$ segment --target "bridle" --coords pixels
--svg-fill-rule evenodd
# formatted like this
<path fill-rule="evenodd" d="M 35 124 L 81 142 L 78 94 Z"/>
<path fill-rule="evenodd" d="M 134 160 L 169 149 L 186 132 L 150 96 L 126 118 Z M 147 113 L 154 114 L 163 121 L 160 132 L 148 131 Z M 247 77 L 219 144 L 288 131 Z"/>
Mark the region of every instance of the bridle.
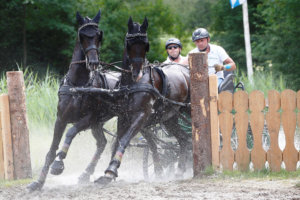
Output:
<path fill-rule="evenodd" d="M 86 59 L 86 54 L 91 50 L 96 50 L 98 55 L 99 55 L 99 50 L 95 44 L 93 44 L 89 46 L 85 49 L 82 47 L 80 39 L 80 32 L 84 27 L 91 26 L 95 26 L 98 30 L 98 24 L 90 22 L 88 23 L 87 23 L 79 27 L 78 30 L 77 35 L 79 44 L 81 49 L 84 53 Z M 74 61 L 70 63 L 69 67 L 71 67 L 71 65 L 76 64 L 80 64 L 87 63 L 87 59 L 84 60 Z"/>
<path fill-rule="evenodd" d="M 125 38 L 126 42 L 126 49 L 128 46 L 128 42 L 134 40 L 141 41 L 147 44 L 148 44 L 147 33 L 139 33 L 131 34 L 127 33 Z M 133 65 L 131 64 L 136 63 L 140 63 L 144 64 L 142 66 L 142 70 L 144 69 L 145 65 L 145 58 L 141 57 L 130 58 L 128 57 L 130 71 L 134 70 L 133 69 Z"/>
<path fill-rule="evenodd" d="M 95 26 L 98 30 L 98 24 L 90 22 L 88 23 L 87 23 L 78 28 L 78 37 L 79 43 L 85 55 L 91 50 L 96 50 L 99 55 L 99 50 L 95 44 L 93 44 L 89 46 L 85 49 L 82 47 L 80 39 L 80 31 L 84 28 L 88 26 Z"/>

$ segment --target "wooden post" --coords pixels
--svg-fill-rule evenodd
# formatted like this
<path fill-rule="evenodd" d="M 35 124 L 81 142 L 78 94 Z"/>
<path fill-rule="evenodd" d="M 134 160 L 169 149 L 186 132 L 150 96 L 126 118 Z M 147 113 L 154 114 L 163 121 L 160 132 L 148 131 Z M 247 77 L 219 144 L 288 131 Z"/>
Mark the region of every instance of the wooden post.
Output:
<path fill-rule="evenodd" d="M 194 173 L 194 177 L 201 174 L 202 171 L 207 167 L 211 166 L 212 164 L 211 136 L 210 123 L 209 97 L 208 71 L 207 57 L 207 53 L 190 53 L 189 56 L 189 60 L 191 83 L 191 111 L 192 121 L 193 143 L 193 155 L 194 167 L 193 165 Z"/>
<path fill-rule="evenodd" d="M 14 168 L 14 173 L 15 179 L 31 178 L 32 176 L 29 143 L 29 132 L 27 124 L 26 108 L 25 95 L 25 88 L 23 75 L 23 71 L 16 71 L 12 72 L 6 72 L 7 78 L 7 84 L 8 92 L 10 103 L 11 127 L 12 136 L 13 144 Z"/>
<path fill-rule="evenodd" d="M 9 99 L 7 94 L 3 94 L 1 95 L 0 96 L 0 101 L 1 119 L 2 135 L 3 147 L 4 165 L 4 169 L 5 179 L 9 180 L 13 180 L 14 178 L 14 170 L 13 159 L 12 140 L 11 131 L 9 105 Z"/>
<path fill-rule="evenodd" d="M 210 122 L 211 130 L 211 138 L 212 158 L 212 164 L 215 169 L 218 169 L 220 164 L 219 152 L 220 144 L 219 126 L 218 111 L 218 107 L 217 103 L 218 97 L 218 92 L 217 77 L 214 73 L 213 75 L 209 75 L 209 85 L 210 105 L 210 110 L 211 124 Z"/>

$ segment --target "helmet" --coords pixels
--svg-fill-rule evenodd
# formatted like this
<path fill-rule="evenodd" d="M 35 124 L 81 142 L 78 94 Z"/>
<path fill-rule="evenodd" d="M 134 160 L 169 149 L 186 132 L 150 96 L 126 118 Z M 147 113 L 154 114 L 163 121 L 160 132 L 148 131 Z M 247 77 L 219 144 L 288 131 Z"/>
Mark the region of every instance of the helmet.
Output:
<path fill-rule="evenodd" d="M 200 39 L 205 38 L 206 38 L 210 37 L 208 31 L 204 28 L 199 28 L 197 29 L 193 32 L 192 37 L 193 42 Z"/>
<path fill-rule="evenodd" d="M 166 43 L 165 46 L 166 50 L 167 48 L 170 44 L 176 44 L 181 47 L 179 48 L 182 48 L 182 45 L 179 39 L 175 38 L 169 38 Z"/>

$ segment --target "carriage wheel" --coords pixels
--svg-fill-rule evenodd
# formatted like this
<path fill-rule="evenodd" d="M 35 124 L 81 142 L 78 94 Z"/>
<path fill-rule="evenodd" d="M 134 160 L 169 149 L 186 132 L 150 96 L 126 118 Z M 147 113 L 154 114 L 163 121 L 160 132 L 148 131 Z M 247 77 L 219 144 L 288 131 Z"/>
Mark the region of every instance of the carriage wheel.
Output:
<path fill-rule="evenodd" d="M 150 148 L 147 146 L 143 148 L 143 172 L 144 178 L 147 182 L 149 180 L 149 176 L 152 176 L 154 173 L 154 165 L 153 163 L 152 156 L 149 156 L 150 152 Z"/>
<path fill-rule="evenodd" d="M 154 169 L 154 165 L 152 155 L 152 153 L 149 147 L 145 147 L 143 150 L 143 171 L 144 179 L 147 181 L 155 180 L 157 178 L 168 178 L 166 179 L 173 177 L 175 173 L 175 168 L 176 168 L 178 164 L 178 160 L 177 155 L 175 159 L 174 156 L 175 156 L 174 152 L 166 150 L 161 150 L 164 152 L 160 152 L 161 160 L 160 164 L 162 165 L 163 170 L 161 174 L 156 174 Z"/>
<path fill-rule="evenodd" d="M 148 158 L 149 160 L 149 154 L 150 150 L 149 147 L 145 147 L 143 150 L 143 172 L 144 178 L 147 182 L 149 179 L 149 170 L 148 168 L 149 162 Z"/>

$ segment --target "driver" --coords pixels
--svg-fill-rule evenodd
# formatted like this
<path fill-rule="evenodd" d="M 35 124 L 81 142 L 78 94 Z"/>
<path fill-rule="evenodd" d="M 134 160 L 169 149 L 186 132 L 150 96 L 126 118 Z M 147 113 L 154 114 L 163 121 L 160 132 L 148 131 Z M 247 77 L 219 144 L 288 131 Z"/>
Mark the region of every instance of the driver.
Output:
<path fill-rule="evenodd" d="M 210 36 L 208 32 L 205 28 L 199 28 L 194 31 L 192 35 L 192 39 L 194 43 L 197 47 L 188 53 L 206 52 L 208 56 L 208 65 L 209 69 L 208 70 L 209 74 L 216 74 L 218 78 L 218 86 L 221 84 L 224 79 L 224 75 L 223 71 L 232 71 L 236 69 L 236 65 L 235 63 L 229 56 L 224 49 L 220 46 L 209 43 L 210 41 Z M 183 64 L 188 64 L 186 59 L 186 61 L 187 62 Z"/>
<path fill-rule="evenodd" d="M 165 46 L 168 56 L 167 59 L 162 63 L 170 63 L 174 62 L 176 63 L 183 64 L 186 59 L 186 57 L 181 56 L 181 53 L 182 45 L 179 39 L 175 38 L 171 38 L 166 41 L 166 45 Z"/>

